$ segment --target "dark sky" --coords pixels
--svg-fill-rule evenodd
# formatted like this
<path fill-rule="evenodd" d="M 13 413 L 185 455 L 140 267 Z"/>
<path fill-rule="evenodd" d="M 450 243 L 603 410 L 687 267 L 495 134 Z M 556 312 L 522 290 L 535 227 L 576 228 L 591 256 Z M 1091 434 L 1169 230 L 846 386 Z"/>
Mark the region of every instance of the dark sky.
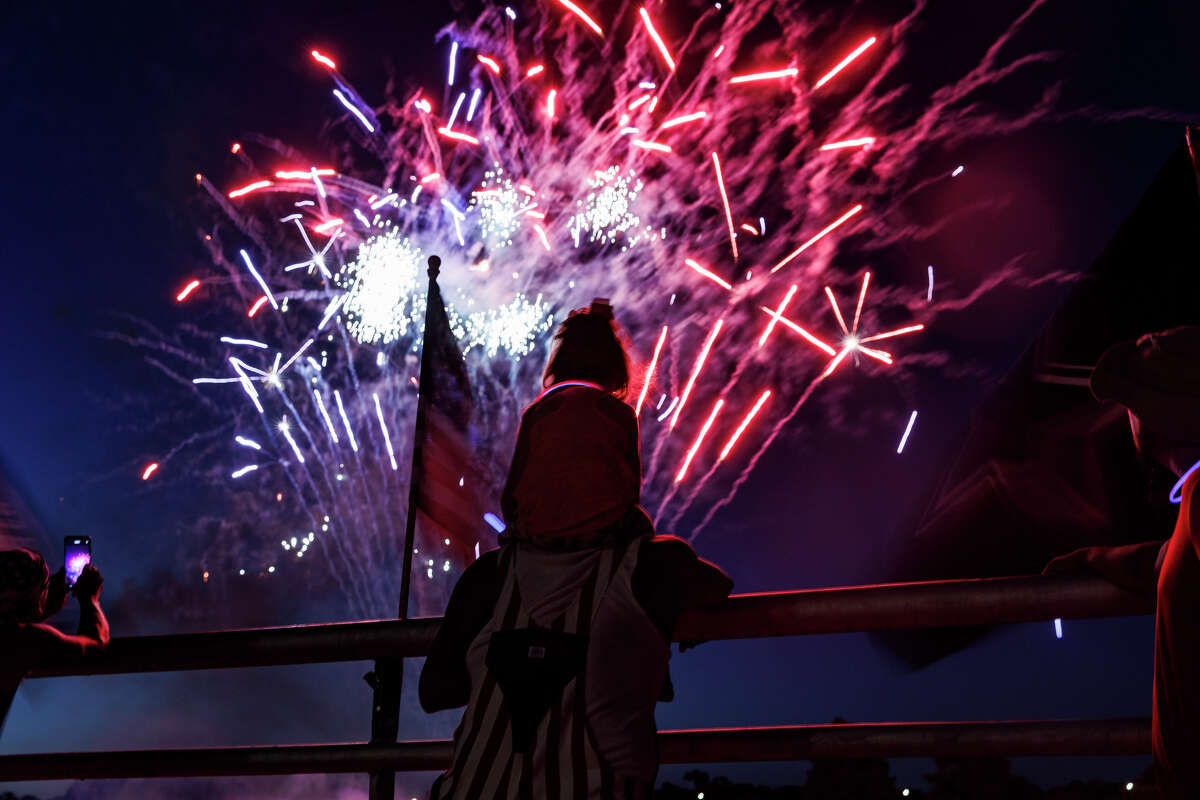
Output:
<path fill-rule="evenodd" d="M 146 456 L 127 444 L 140 422 L 120 400 L 134 392 L 153 397 L 158 378 L 131 354 L 95 336 L 122 312 L 169 326 L 178 322 L 170 297 L 206 261 L 193 230 L 206 221 L 194 198 L 193 173 L 226 174 L 229 143 L 251 132 L 280 136 L 320 158 L 320 127 L 330 112 L 326 87 L 305 56 L 313 46 L 334 51 L 365 97 L 381 97 L 387 65 L 404 75 L 436 75 L 441 66 L 422 61 L 444 16 L 406 4 L 260 4 L 160 2 L 141 4 L 28 4 L 7 18 L 0 53 L 4 73 L 5 277 L 0 333 L 3 342 L 0 453 L 25 488 L 53 539 L 65 532 L 92 533 L 112 601 L 126 583 L 172 563 L 175 499 L 146 492 L 135 472 Z M 967 651 L 918 672 L 907 672 L 861 635 L 710 644 L 674 662 L 678 701 L 658 711 L 662 728 L 821 722 L 840 715 L 853 721 L 1148 716 L 1153 633 L 1150 619 L 1066 623 L 1066 637 L 1057 642 L 1049 625 L 1012 626 Z M 821 476 L 797 485 L 781 479 L 790 454 L 773 451 L 721 528 L 705 533 L 697 547 L 734 574 L 739 592 L 843 584 L 866 580 L 870 554 L 912 516 L 912 498 L 927 487 L 988 384 L 945 386 L 922 400 L 924 412 L 903 466 L 894 461 L 894 441 L 858 441 L 816 454 Z M 362 740 L 367 732 L 369 699 L 357 664 L 180 676 L 122 677 L 34 682 L 22 690 L 3 735 L 3 752 L 135 747 Z M 989 193 L 1002 186 L 1009 205 L 989 224 L 997 235 L 1024 242 L 1036 272 L 1086 268 L 1183 134 L 1180 123 L 1076 120 L 1006 138 L 977 141 L 946 157 L 968 167 L 956 191 Z M 1064 106 L 1197 110 L 1193 36 L 1200 19 L 1192 3 L 1150 0 L 1136 3 L 1056 3 L 1036 14 L 1022 46 L 1058 49 L 1062 57 L 1038 76 L 1064 82 Z M 1050 288 L 985 312 L 985 325 L 960 327 L 998 378 L 1034 335 L 1062 291 Z M 990 4 L 985 19 L 969 3 L 933 8 L 921 35 L 948 54 L 981 46 L 1022 8 L 1008 3 Z M 1042 782 L 1097 775 L 1122 780 L 1139 772 L 1147 759 L 1019 760 L 1016 769 Z M 967 229 L 949 231 L 930 256 L 970 260 L 977 236 Z M 743 779 L 800 782 L 803 765 L 766 765 L 730 770 Z M 413 713 L 401 736 L 449 735 L 456 715 L 427 720 Z M 895 762 L 903 781 L 916 781 L 929 761 Z M 314 697 L 313 685 L 336 687 Z"/>

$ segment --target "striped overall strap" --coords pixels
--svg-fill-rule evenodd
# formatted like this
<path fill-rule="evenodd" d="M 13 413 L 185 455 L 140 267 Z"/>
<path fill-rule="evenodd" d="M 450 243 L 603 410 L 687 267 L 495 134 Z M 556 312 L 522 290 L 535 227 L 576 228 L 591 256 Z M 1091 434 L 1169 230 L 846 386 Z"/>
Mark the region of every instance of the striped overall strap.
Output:
<path fill-rule="evenodd" d="M 583 672 L 571 680 L 538 727 L 535 743 L 529 754 L 513 751 L 509 714 L 496 680 L 485 670 L 482 680 L 476 685 L 455 736 L 455 751 L 452 767 L 433 787 L 430 800 L 583 800 L 613 797 L 612 775 L 595 749 L 587 730 Z M 549 625 L 552 630 L 586 635 L 599 604 L 623 558 L 637 555 L 609 547 L 602 551 L 596 568 L 588 577 L 570 608 Z M 532 620 L 522 601 L 513 566 L 514 546 L 509 545 L 500 563 L 505 576 L 496 612 L 481 636 L 500 630 L 515 630 L 531 626 Z"/>

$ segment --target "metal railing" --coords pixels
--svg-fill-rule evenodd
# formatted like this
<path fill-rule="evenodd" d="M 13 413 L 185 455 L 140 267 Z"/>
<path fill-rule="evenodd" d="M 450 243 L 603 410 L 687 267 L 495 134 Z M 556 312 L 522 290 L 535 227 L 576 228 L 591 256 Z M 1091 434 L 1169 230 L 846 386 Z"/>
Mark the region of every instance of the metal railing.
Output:
<path fill-rule="evenodd" d="M 1155 601 L 1126 592 L 1098 578 L 1077 576 L 1025 577 L 927 582 L 738 595 L 713 608 L 686 613 L 677 627 L 675 640 L 690 642 L 783 636 L 979 625 L 1150 614 Z M 700 763 L 862 757 L 1021 755 L 1112 755 L 1148 753 L 1151 745 L 1148 719 L 979 722 L 885 723 L 671 731 L 659 734 L 663 763 Z M 441 620 L 429 618 L 325 624 L 113 639 L 108 649 L 78 662 L 42 664 L 29 677 L 152 672 L 421 657 L 427 652 Z M 88 778 L 175 777 L 432 770 L 446 767 L 450 754 L 449 741 L 394 742 L 10 755 L 0 757 L 0 781 Z"/>

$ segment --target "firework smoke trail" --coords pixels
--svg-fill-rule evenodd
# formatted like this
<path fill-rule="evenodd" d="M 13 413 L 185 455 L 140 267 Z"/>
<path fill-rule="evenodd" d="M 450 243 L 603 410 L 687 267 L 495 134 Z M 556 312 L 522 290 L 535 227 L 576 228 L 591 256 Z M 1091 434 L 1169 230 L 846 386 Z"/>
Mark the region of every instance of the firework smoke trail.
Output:
<path fill-rule="evenodd" d="M 1003 60 L 1001 54 L 1044 0 L 1034 0 L 962 78 L 951 79 L 915 109 L 903 83 L 907 41 L 925 5 L 876 32 L 869 47 L 832 51 L 816 40 L 821 14 L 796 5 L 749 0 L 722 11 L 707 6 L 643 14 L 542 0 L 512 19 L 501 4 L 441 31 L 451 58 L 444 86 L 388 89 L 392 99 L 371 105 L 338 69 L 336 53 L 311 54 L 316 77 L 330 82 L 331 134 L 353 142 L 336 167 L 307 157 L 275 139 L 251 137 L 233 151 L 245 171 L 217 183 L 196 176 L 223 220 L 202 234 L 218 275 L 199 276 L 201 290 L 184 299 L 193 321 L 168 337 L 146 330 L 131 338 L 169 378 L 193 394 L 205 426 L 258 435 L 267 448 L 239 486 L 260 485 L 263 507 L 246 512 L 270 521 L 282 487 L 290 510 L 329 552 L 357 614 L 390 613 L 399 576 L 368 569 L 393 559 L 403 521 L 415 403 L 416 345 L 425 299 L 422 259 L 436 252 L 444 261 L 441 282 L 474 388 L 483 479 L 494 489 L 502 481 L 520 410 L 534 396 L 550 321 L 597 295 L 611 298 L 637 352 L 649 356 L 664 325 L 671 327 L 642 419 L 646 494 L 674 524 L 709 492 L 717 471 L 716 447 L 741 414 L 739 403 L 769 388 L 776 397 L 742 436 L 761 443 L 722 498 L 707 511 L 693 537 L 729 502 L 772 442 L 814 396 L 835 416 L 834 397 L 796 361 L 812 350 L 779 325 L 762 353 L 753 344 L 786 286 L 798 285 L 786 315 L 807 327 L 824 307 L 823 284 L 843 292 L 855 279 L 832 268 L 836 257 L 887 264 L 896 243 L 934 235 L 947 221 L 916 225 L 905 216 L 903 201 L 950 174 L 917 170 L 925 155 L 973 136 L 1026 127 L 1054 111 L 1044 96 L 1015 118 L 986 109 L 975 93 L 1053 56 L 1038 52 Z M 925 287 L 881 287 L 875 305 L 905 307 L 924 324 L 973 301 L 984 289 L 953 296 L 953 273 L 941 268 L 937 303 L 925 301 Z M 702 476 L 675 483 L 681 461 L 717 399 L 727 406 L 690 468 Z M 228 379 L 231 355 L 252 369 L 244 380 L 266 409 L 259 415 L 238 384 L 196 386 L 187 374 Z M 704 338 L 720 317 L 726 326 L 682 409 L 681 390 Z M 263 351 L 233 342 L 255 340 L 288 358 L 314 342 L 279 375 Z M 773 16 L 784 38 L 743 48 L 751 32 Z M 286 417 L 293 423 L 302 465 L 269 421 Z M 943 369 L 950 358 L 927 352 L 906 361 Z M 798 396 L 787 415 L 768 426 L 772 406 Z M 811 242 L 772 277 L 770 266 Z M 311 398 L 302 411 L 290 402 L 298 390 Z M 228 481 L 228 463 L 203 475 Z M 868 310 L 870 330 L 890 329 Z M 241 468 L 249 453 L 231 440 Z M 774 76 L 745 82 L 736 77 L 766 72 Z M 832 328 L 822 322 L 813 332 L 828 338 Z M 391 469 L 386 430 L 399 468 Z M 1020 277 L 1012 263 L 999 274 Z"/>
<path fill-rule="evenodd" d="M 730 503 L 747 480 L 762 456 L 770 447 L 786 426 L 801 410 L 820 385 L 829 375 L 823 371 L 817 378 L 813 379 L 786 415 L 776 422 L 758 448 L 722 497 L 710 507 L 706 513 L 691 531 L 687 538 L 689 542 L 694 541 L 707 526 L 719 510 Z M 715 465 L 709 472 L 715 471 Z"/>

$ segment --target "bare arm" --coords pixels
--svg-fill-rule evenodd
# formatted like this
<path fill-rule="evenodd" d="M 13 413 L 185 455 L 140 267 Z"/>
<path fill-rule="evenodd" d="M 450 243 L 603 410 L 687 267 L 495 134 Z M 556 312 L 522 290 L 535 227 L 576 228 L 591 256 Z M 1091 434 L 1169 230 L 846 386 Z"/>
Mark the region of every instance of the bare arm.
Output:
<path fill-rule="evenodd" d="M 1044 575 L 1077 572 L 1091 572 L 1124 589 L 1151 597 L 1155 596 L 1164 541 L 1152 541 L 1137 544 L 1118 546 L 1099 546 L 1083 548 L 1053 559 L 1043 570 Z"/>
<path fill-rule="evenodd" d="M 26 648 L 35 664 L 41 661 L 57 662 L 78 660 L 107 646 L 110 636 L 108 623 L 100 605 L 99 596 L 103 581 L 98 570 L 89 564 L 84 569 L 76 583 L 73 592 L 79 601 L 80 617 L 77 632 L 74 636 L 65 634 L 50 626 L 42 624 L 27 625 L 24 631 Z"/>

